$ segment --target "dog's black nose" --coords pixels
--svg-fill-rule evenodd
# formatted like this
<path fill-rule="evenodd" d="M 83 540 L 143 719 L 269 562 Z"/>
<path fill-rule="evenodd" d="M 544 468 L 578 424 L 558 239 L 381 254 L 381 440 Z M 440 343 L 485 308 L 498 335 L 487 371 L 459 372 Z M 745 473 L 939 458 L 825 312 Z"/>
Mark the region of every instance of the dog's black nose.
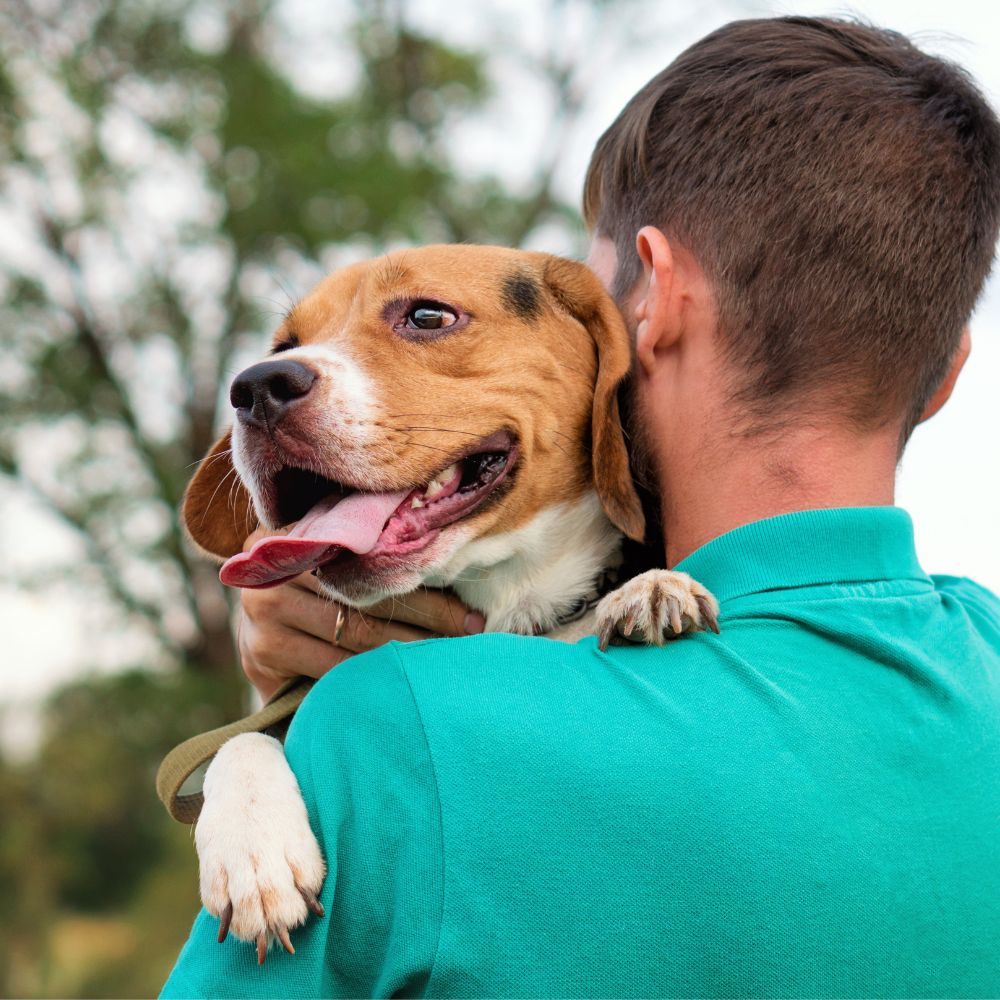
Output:
<path fill-rule="evenodd" d="M 302 363 L 290 360 L 275 360 L 258 363 L 245 370 L 233 381 L 230 392 L 230 400 L 241 422 L 263 427 L 275 425 L 290 404 L 308 394 L 316 378 L 316 372 Z"/>

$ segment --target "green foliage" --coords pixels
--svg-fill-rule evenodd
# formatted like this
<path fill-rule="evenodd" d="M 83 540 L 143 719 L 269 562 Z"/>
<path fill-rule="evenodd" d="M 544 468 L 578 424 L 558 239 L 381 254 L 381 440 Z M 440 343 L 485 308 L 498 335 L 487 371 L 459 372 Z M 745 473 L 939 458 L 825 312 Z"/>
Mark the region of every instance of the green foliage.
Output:
<path fill-rule="evenodd" d="M 0 920 L 9 948 L 0 951 L 0 995 L 79 995 L 89 977 L 93 983 L 91 995 L 107 995 L 108 984 L 118 982 L 123 995 L 145 995 L 156 989 L 149 962 L 164 974 L 170 949 L 176 949 L 198 903 L 196 867 L 188 830 L 167 821 L 155 794 L 154 775 L 163 754 L 187 735 L 222 724 L 226 715 L 210 675 L 189 672 L 153 673 L 136 670 L 117 675 L 77 681 L 56 693 L 45 707 L 42 743 L 36 757 L 17 767 L 0 759 L 0 793 L 4 801 L 4 821 L 0 831 Z M 104 928 L 129 940 L 125 956 L 113 951 L 107 968 L 102 965 L 102 953 L 78 955 L 80 980 L 67 983 L 64 970 L 52 966 L 52 950 L 72 951 L 89 930 Z M 142 938 L 150 948 L 137 951 Z"/>
<path fill-rule="evenodd" d="M 65 865 L 57 884 L 57 899 L 72 909 L 113 907 L 128 899 L 142 873 L 162 852 L 166 828 L 154 792 L 155 771 L 166 751 L 189 735 L 221 725 L 225 721 L 209 678 L 192 673 L 162 675 L 138 670 L 108 678 L 79 681 L 56 692 L 47 709 L 45 742 L 33 764 L 33 794 L 52 837 L 53 852 Z"/>

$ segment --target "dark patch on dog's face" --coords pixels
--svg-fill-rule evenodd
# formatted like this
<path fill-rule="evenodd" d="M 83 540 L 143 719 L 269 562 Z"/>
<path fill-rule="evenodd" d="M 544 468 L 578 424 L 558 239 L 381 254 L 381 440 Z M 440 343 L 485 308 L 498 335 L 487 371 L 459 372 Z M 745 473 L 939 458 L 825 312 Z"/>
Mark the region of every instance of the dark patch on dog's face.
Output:
<path fill-rule="evenodd" d="M 505 278 L 502 288 L 502 302 L 523 320 L 532 320 L 537 318 L 540 314 L 540 289 L 534 280 L 529 276 L 519 273 L 514 273 Z"/>

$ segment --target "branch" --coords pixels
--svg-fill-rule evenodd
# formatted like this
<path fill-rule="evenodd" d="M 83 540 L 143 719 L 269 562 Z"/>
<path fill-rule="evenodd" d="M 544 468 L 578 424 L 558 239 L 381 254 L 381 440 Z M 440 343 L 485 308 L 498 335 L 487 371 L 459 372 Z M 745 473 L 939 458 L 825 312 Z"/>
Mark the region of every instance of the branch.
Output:
<path fill-rule="evenodd" d="M 558 203 L 552 191 L 556 171 L 561 163 L 566 145 L 585 103 L 586 93 L 578 76 L 586 69 L 587 79 L 600 78 L 590 63 L 558 58 L 557 41 L 566 35 L 557 19 L 565 16 L 565 3 L 554 3 L 551 9 L 552 22 L 547 36 L 551 41 L 548 52 L 542 62 L 543 71 L 554 91 L 556 114 L 552 127 L 546 131 L 547 149 L 543 148 L 539 157 L 543 163 L 528 210 L 513 242 L 519 246 L 538 223 L 546 212 Z M 593 30 L 594 40 L 603 35 L 606 29 L 606 12 L 601 12 Z M 585 44 L 581 49 L 588 52 L 595 48 L 594 44 Z"/>
<path fill-rule="evenodd" d="M 227 320 L 218 338 L 215 356 L 214 374 L 209 384 L 210 401 L 208 406 L 201 406 L 200 401 L 192 398 L 191 458 L 196 461 L 201 459 L 211 445 L 217 414 L 218 390 L 230 360 L 245 313 L 239 290 L 239 280 L 244 263 L 233 245 L 233 261 L 227 288 L 223 298 Z M 197 384 L 194 373 L 189 371 L 190 382 L 193 386 Z"/>
<path fill-rule="evenodd" d="M 541 166 L 531 193 L 526 197 L 526 207 L 516 227 L 507 236 L 512 246 L 520 246 L 549 211 L 561 204 L 553 191 L 555 176 L 563 157 L 566 145 L 585 102 L 585 91 L 577 77 L 583 70 L 579 60 L 561 59 L 557 51 L 558 41 L 566 35 L 558 19 L 565 16 L 565 3 L 554 3 L 550 10 L 550 26 L 546 36 L 551 40 L 547 52 L 540 62 L 542 74 L 553 89 L 555 108 L 555 117 L 546 132 L 545 143 L 538 156 Z M 444 206 L 444 215 L 448 225 L 464 239 L 462 223 Z M 606 15 L 599 19 L 594 29 L 595 38 L 605 29 Z M 529 63 L 533 68 L 539 64 L 533 58 Z M 585 69 L 592 70 L 592 66 L 587 62 Z M 590 49 L 589 45 L 583 47 L 586 52 Z"/>
<path fill-rule="evenodd" d="M 74 324 L 76 335 L 105 383 L 110 387 L 118 417 L 126 428 L 133 445 L 143 460 L 161 495 L 171 509 L 176 509 L 180 498 L 176 495 L 171 475 L 154 447 L 143 434 L 127 391 L 112 366 L 105 343 L 107 335 L 100 331 L 83 286 L 82 271 L 79 260 L 66 245 L 59 227 L 52 218 L 43 214 L 39 219 L 46 243 L 68 270 L 75 301 L 67 310 Z M 188 565 L 182 533 L 177 518 L 171 518 L 167 539 L 168 554 L 186 570 Z M 197 603 L 189 578 L 190 574 L 186 571 L 182 574 L 186 599 L 191 613 L 196 620 L 200 620 Z"/>

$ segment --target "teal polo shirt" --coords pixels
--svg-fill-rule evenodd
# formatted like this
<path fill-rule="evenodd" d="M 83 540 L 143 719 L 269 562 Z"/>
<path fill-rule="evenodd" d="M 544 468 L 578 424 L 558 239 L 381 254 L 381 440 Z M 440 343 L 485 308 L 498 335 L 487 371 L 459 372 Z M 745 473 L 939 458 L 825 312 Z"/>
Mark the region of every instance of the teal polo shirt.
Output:
<path fill-rule="evenodd" d="M 499 634 L 387 646 L 333 669 L 311 692 L 295 719 L 286 746 L 330 870 L 321 896 L 327 914 L 294 933 L 295 956 L 274 950 L 259 969 L 251 946 L 232 940 L 216 944 L 217 921 L 202 912 L 164 990 L 165 997 L 571 996 L 770 997 L 1000 997 L 1000 601 L 968 579 L 926 576 L 917 561 L 908 514 L 893 508 L 806 511 L 746 525 L 707 544 L 678 566 L 712 590 L 721 602 L 721 635 L 698 634 L 660 648 L 616 647 L 600 653 L 593 638 L 574 644 Z"/>

